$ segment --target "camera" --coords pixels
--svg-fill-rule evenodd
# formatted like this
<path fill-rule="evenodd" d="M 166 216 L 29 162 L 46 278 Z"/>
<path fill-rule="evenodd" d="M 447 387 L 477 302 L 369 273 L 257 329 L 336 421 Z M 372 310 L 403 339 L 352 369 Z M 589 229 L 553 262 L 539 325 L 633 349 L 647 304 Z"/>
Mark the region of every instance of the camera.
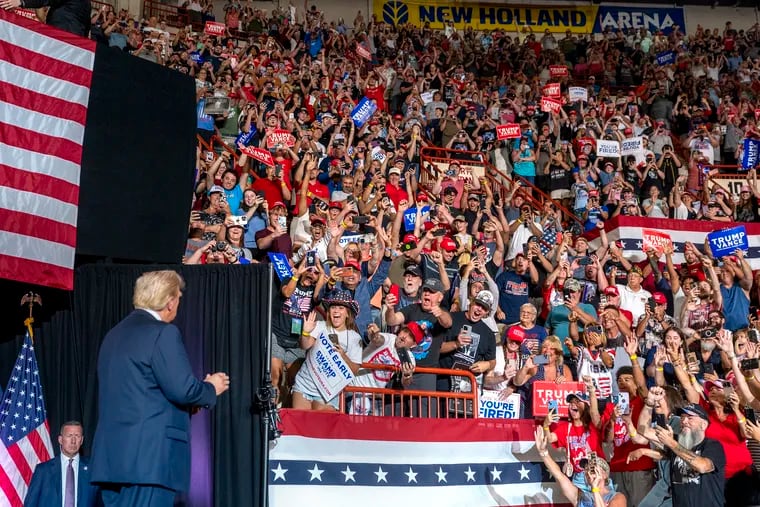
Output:
<path fill-rule="evenodd" d="M 315 267 L 316 265 L 316 252 L 314 251 L 308 251 L 306 254 L 306 266 L 309 267 Z"/>
<path fill-rule="evenodd" d="M 223 252 L 225 251 L 227 247 L 227 243 L 224 241 L 217 241 L 211 248 L 210 252 Z"/>

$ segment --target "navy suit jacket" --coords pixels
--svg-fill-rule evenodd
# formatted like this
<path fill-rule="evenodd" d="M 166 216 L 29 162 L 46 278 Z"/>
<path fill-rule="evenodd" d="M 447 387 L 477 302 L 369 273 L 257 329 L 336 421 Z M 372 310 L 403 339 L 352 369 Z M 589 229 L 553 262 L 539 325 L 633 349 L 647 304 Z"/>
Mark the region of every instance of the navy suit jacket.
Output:
<path fill-rule="evenodd" d="M 190 476 L 190 454 L 189 437 L 190 409 L 195 406 L 213 407 L 217 401 L 214 386 L 194 377 L 179 330 L 172 324 L 157 320 L 145 310 L 135 310 L 108 333 L 100 349 L 97 368 L 99 384 L 99 417 L 93 445 L 92 463 L 94 483 L 114 483 L 158 485 L 175 490 L 188 491 Z"/>
<path fill-rule="evenodd" d="M 24 507 L 60 507 L 62 503 L 62 477 L 60 455 L 46 462 L 42 463 L 36 466 L 24 503 Z M 96 505 L 97 489 L 90 484 L 91 476 L 89 461 L 80 456 L 77 480 L 77 507 L 92 507 Z"/>

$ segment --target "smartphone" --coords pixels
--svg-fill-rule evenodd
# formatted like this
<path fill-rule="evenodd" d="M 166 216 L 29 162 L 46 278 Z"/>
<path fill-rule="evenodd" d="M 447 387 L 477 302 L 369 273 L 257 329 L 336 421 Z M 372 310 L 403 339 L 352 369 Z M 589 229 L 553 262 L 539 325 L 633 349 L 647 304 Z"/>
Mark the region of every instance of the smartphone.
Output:
<path fill-rule="evenodd" d="M 690 364 L 698 364 L 699 361 L 698 360 L 695 352 L 689 352 L 687 355 L 687 362 Z"/>
<path fill-rule="evenodd" d="M 439 228 L 432 231 L 432 235 L 436 237 L 440 237 L 445 236 L 447 232 L 446 230 L 442 228 Z"/>
<path fill-rule="evenodd" d="M 399 301 L 400 297 L 400 288 L 397 284 L 392 284 L 390 287 L 389 293 L 394 295 L 397 301 Z"/>
<path fill-rule="evenodd" d="M 651 312 L 654 312 L 655 310 L 656 304 L 655 300 L 651 297 L 647 299 L 647 305 Z"/>
<path fill-rule="evenodd" d="M 749 371 L 754 370 L 760 368 L 760 359 L 756 358 L 751 359 L 744 359 L 740 361 L 740 368 L 745 371 Z"/>
<path fill-rule="evenodd" d="M 309 267 L 314 267 L 316 264 L 316 252 L 314 251 L 308 251 L 306 254 L 306 266 Z"/>
<path fill-rule="evenodd" d="M 652 417 L 653 426 L 654 425 L 665 428 L 668 426 L 664 414 L 655 413 Z"/>
<path fill-rule="evenodd" d="M 278 219 L 278 223 L 281 228 L 286 229 L 287 229 L 287 217 L 283 216 L 279 216 Z"/>
<path fill-rule="evenodd" d="M 758 329 L 753 328 L 748 330 L 748 340 L 751 342 L 756 343 L 760 342 L 760 331 L 758 331 Z"/>
<path fill-rule="evenodd" d="M 533 358 L 533 363 L 536 365 L 545 365 L 549 363 L 549 362 L 548 358 L 544 355 L 538 355 Z"/>
<path fill-rule="evenodd" d="M 593 324 L 595 325 L 589 325 L 585 327 L 584 332 L 585 333 L 590 333 L 603 334 L 603 327 L 600 325 Z"/>
<path fill-rule="evenodd" d="M 339 343 L 339 338 L 337 334 L 335 333 L 329 333 L 328 336 L 330 340 L 333 344 L 338 345 Z"/>
<path fill-rule="evenodd" d="M 461 329 L 461 334 L 470 335 L 471 333 L 471 326 L 469 325 L 463 325 Z"/>
<path fill-rule="evenodd" d="M 630 400 L 629 393 L 625 392 L 620 392 L 617 397 L 617 405 L 621 408 L 621 413 L 626 415 L 630 414 Z"/>
<path fill-rule="evenodd" d="M 579 266 L 587 266 L 593 264 L 593 260 L 589 257 L 587 256 L 583 256 L 585 257 L 581 257 L 578 261 Z"/>
<path fill-rule="evenodd" d="M 606 294 L 601 294 L 599 297 L 599 304 L 600 308 L 606 307 L 608 303 Z"/>
<path fill-rule="evenodd" d="M 367 216 L 354 216 L 352 220 L 354 225 L 365 225 L 369 223 L 369 217 Z"/>
<path fill-rule="evenodd" d="M 590 474 L 596 474 L 597 453 L 592 451 L 589 456 L 588 461 L 588 470 Z"/>
<path fill-rule="evenodd" d="M 554 399 L 550 400 L 549 399 L 547 406 L 550 411 L 554 411 L 556 413 L 558 410 L 558 400 Z"/>
<path fill-rule="evenodd" d="M 746 407 L 745 409 L 744 407 L 744 414 L 747 420 L 753 423 L 753 424 L 757 424 L 757 420 L 755 411 L 754 409 L 750 407 Z"/>
<path fill-rule="evenodd" d="M 724 385 L 723 390 L 723 391 L 726 398 L 727 400 L 729 396 L 734 393 L 734 390 L 733 386 L 729 385 Z"/>
<path fill-rule="evenodd" d="M 707 374 L 713 374 L 715 373 L 714 366 L 712 363 L 705 363 L 704 366 L 704 373 Z"/>
<path fill-rule="evenodd" d="M 411 361 L 411 357 L 408 349 L 404 347 L 397 349 L 398 355 L 400 360 L 402 364 L 409 364 L 413 361 Z"/>

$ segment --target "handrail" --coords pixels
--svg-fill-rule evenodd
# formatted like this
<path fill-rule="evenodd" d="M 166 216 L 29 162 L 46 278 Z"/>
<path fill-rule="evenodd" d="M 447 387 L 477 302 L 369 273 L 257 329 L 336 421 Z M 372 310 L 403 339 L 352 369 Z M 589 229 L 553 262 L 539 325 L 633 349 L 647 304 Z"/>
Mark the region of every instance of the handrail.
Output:
<path fill-rule="evenodd" d="M 350 394 L 352 398 L 351 403 L 370 407 L 367 415 L 385 415 L 401 417 L 466 418 L 478 418 L 478 394 L 477 381 L 474 374 L 468 370 L 458 370 L 424 367 L 416 367 L 413 374 L 458 377 L 462 377 L 469 381 L 471 388 L 469 392 L 445 392 L 384 388 L 349 385 L 340 393 L 340 411 L 345 413 L 347 406 L 346 397 Z M 398 367 L 386 364 L 370 363 L 362 363 L 360 369 L 394 373 L 399 371 Z M 441 401 L 445 401 L 446 406 L 441 408 Z"/>
<path fill-rule="evenodd" d="M 448 164 L 455 161 L 464 167 L 482 167 L 485 178 L 491 183 L 492 192 L 497 193 L 504 199 L 514 184 L 518 184 L 522 187 L 519 191 L 527 202 L 537 209 L 541 209 L 546 201 L 551 201 L 563 214 L 568 220 L 572 220 L 582 225 L 582 221 L 573 213 L 556 200 L 552 198 L 526 179 L 516 174 L 509 175 L 487 161 L 484 153 L 480 152 L 458 150 L 436 147 L 423 147 L 420 155 L 423 162 L 421 169 L 421 184 L 425 184 L 436 179 L 438 169 L 436 164 Z M 457 158 L 451 157 L 452 154 L 463 155 L 468 155 L 474 158 Z M 428 176 L 427 182 L 422 176 Z"/>
<path fill-rule="evenodd" d="M 177 6 L 152 0 L 143 0 L 143 18 L 148 19 L 155 15 L 160 21 L 164 21 L 169 26 L 177 28 L 184 28 L 190 24 L 189 14 L 185 11 L 181 11 Z"/>
<path fill-rule="evenodd" d="M 210 139 L 210 143 L 205 141 L 200 135 L 197 135 L 198 143 L 202 149 L 206 149 L 208 151 L 215 151 L 216 145 L 221 146 L 221 148 L 229 153 L 236 163 L 240 157 L 235 150 L 229 147 L 221 138 L 221 137 L 215 134 Z"/>

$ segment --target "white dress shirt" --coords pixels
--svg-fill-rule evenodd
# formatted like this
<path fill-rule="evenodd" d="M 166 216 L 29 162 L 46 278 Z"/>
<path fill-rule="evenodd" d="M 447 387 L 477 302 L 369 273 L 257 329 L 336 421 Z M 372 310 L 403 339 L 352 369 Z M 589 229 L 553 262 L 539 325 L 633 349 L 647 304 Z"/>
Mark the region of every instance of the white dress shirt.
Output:
<path fill-rule="evenodd" d="M 70 458 L 61 453 L 60 457 L 61 475 L 61 491 L 62 495 L 61 500 L 61 506 L 64 507 L 66 488 L 66 477 L 69 461 Z M 78 494 L 78 475 L 80 459 L 79 454 L 76 454 L 73 458 L 72 466 L 74 474 L 74 505 L 77 506 Z"/>
<path fill-rule="evenodd" d="M 136 308 L 145 311 L 155 318 L 156 320 L 160 321 L 162 320 L 158 312 L 155 311 L 147 308 Z"/>

